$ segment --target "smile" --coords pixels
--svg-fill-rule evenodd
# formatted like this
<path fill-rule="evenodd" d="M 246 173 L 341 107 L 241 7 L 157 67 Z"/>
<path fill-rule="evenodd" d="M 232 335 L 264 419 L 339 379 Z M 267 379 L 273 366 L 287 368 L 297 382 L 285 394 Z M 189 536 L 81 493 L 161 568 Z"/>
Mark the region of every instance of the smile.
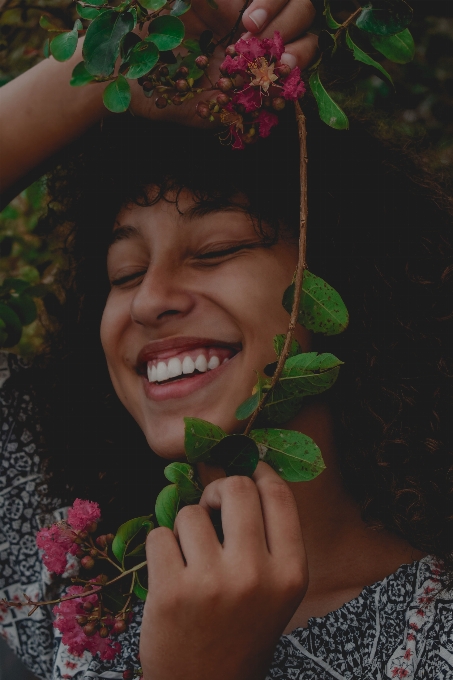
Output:
<path fill-rule="evenodd" d="M 201 347 L 191 350 L 186 350 L 164 360 L 157 358 L 147 362 L 147 377 L 149 382 L 161 384 L 173 381 L 186 379 L 192 376 L 196 375 L 217 369 L 221 365 L 229 361 L 236 352 L 232 349 L 221 347 Z"/>

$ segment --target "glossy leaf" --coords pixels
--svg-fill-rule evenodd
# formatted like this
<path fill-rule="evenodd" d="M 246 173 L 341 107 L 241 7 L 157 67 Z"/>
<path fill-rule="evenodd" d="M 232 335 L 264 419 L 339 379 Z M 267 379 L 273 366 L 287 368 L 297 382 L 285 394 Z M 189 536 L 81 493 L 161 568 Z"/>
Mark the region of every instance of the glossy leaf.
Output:
<path fill-rule="evenodd" d="M 162 9 L 165 5 L 167 0 L 140 0 L 140 5 L 149 10 L 153 12 Z"/>
<path fill-rule="evenodd" d="M 126 111 L 129 106 L 131 98 L 131 93 L 129 84 L 125 78 L 121 74 L 106 87 L 103 93 L 103 101 L 106 108 L 112 112 L 119 113 Z"/>
<path fill-rule="evenodd" d="M 286 334 L 280 334 L 273 337 L 273 344 L 277 357 L 280 357 L 282 351 L 286 340 Z M 293 338 L 291 341 L 290 349 L 288 357 L 294 356 L 301 353 L 302 349 L 299 343 Z"/>
<path fill-rule="evenodd" d="M 331 12 L 330 3 L 326 0 L 325 3 L 325 8 L 323 14 L 324 14 L 326 18 L 326 22 L 329 28 L 333 30 L 340 28 L 340 24 L 333 18 Z"/>
<path fill-rule="evenodd" d="M 145 601 L 147 597 L 148 593 L 148 590 L 141 585 L 137 571 L 135 574 L 135 578 L 133 590 L 134 593 L 140 600 Z"/>
<path fill-rule="evenodd" d="M 89 26 L 85 38 L 83 49 L 83 55 L 87 71 L 93 75 L 107 77 L 113 73 L 115 65 L 119 52 L 120 43 L 123 37 L 134 28 L 134 19 L 130 12 L 119 13 L 113 10 L 106 10 L 99 15 Z"/>
<path fill-rule="evenodd" d="M 8 303 L 9 307 L 15 311 L 21 323 L 25 325 L 31 324 L 37 317 L 37 309 L 34 300 L 27 293 L 23 293 L 15 297 L 11 297 Z"/>
<path fill-rule="evenodd" d="M 94 76 L 89 73 L 86 69 L 85 65 L 83 61 L 82 61 L 77 64 L 73 70 L 70 82 L 70 86 L 76 87 L 86 85 L 94 80 Z"/>
<path fill-rule="evenodd" d="M 139 78 L 146 74 L 157 64 L 159 57 L 159 51 L 154 43 L 141 41 L 133 48 L 129 54 L 128 59 L 130 66 L 126 76 L 130 79 Z"/>
<path fill-rule="evenodd" d="M 251 476 L 255 470 L 259 461 L 259 453 L 257 445 L 250 437 L 243 435 L 228 435 L 211 450 L 211 462 L 223 468 L 228 476 L 238 475 Z"/>
<path fill-rule="evenodd" d="M 323 86 L 320 80 L 318 71 L 315 71 L 309 79 L 309 84 L 317 103 L 320 117 L 329 126 L 339 130 L 348 129 L 349 125 L 348 119 L 346 115 L 343 111 L 329 95 Z"/>
<path fill-rule="evenodd" d="M 302 291 L 299 310 L 298 322 L 306 328 L 314 332 L 329 336 L 339 334 L 347 328 L 349 321 L 349 315 L 346 307 L 338 292 L 322 279 L 307 270 L 304 273 Z M 282 304 L 286 311 L 291 312 L 294 293 L 294 283 L 284 293 Z"/>
<path fill-rule="evenodd" d="M 159 50 L 172 50 L 180 45 L 184 37 L 185 32 L 184 25 L 181 20 L 174 16 L 167 15 L 165 16 L 160 16 L 150 23 L 149 28 L 149 34 L 146 40 L 154 43 Z"/>
<path fill-rule="evenodd" d="M 196 483 L 194 467 L 186 463 L 175 462 L 167 466 L 164 470 L 164 474 L 169 481 L 175 483 L 178 489 L 182 502 L 189 504 L 194 504 L 199 500 L 204 490 Z"/>
<path fill-rule="evenodd" d="M 7 336 L 3 343 L 2 342 L 3 347 L 13 347 L 18 343 L 22 335 L 22 325 L 18 316 L 15 311 L 5 304 L 0 303 L 0 318 L 5 324 L 4 330 L 7 332 Z"/>
<path fill-rule="evenodd" d="M 388 36 L 399 33 L 409 26 L 412 20 L 413 12 L 412 8 L 403 0 L 372 0 L 364 5 L 361 13 L 356 20 L 356 26 L 362 30 L 375 35 Z"/>
<path fill-rule="evenodd" d="M 196 463 L 208 460 L 210 456 L 210 452 L 213 447 L 226 436 L 226 433 L 219 427 L 203 419 L 184 417 L 185 429 L 185 452 L 189 463 Z"/>
<path fill-rule="evenodd" d="M 319 475 L 325 468 L 320 449 L 311 438 L 306 435 L 296 431 L 268 428 L 251 431 L 250 435 L 258 445 L 260 452 L 260 458 L 271 466 L 284 480 L 292 482 L 308 481 Z"/>
<path fill-rule="evenodd" d="M 68 32 L 62 33 L 53 38 L 50 44 L 50 51 L 53 57 L 58 61 L 63 62 L 69 60 L 73 55 L 75 53 L 78 41 L 78 31 L 82 29 L 82 25 L 80 20 L 76 20 L 73 30 Z"/>
<path fill-rule="evenodd" d="M 183 41 L 182 46 L 186 48 L 187 49 L 189 53 L 195 53 L 197 56 L 202 54 L 202 51 L 200 47 L 199 41 L 195 39 L 187 39 Z"/>
<path fill-rule="evenodd" d="M 322 354 L 312 352 L 299 354 L 290 358 L 286 362 L 279 380 L 277 384 L 270 394 L 263 410 L 267 420 L 274 424 L 283 424 L 296 415 L 300 408 L 305 397 L 322 393 L 331 387 L 337 379 L 342 362 L 333 355 L 328 353 Z"/>
<path fill-rule="evenodd" d="M 374 48 L 390 60 L 397 63 L 404 64 L 409 62 L 415 57 L 415 42 L 408 28 L 393 36 L 379 36 L 371 35 L 370 40 Z"/>
<path fill-rule="evenodd" d="M 140 37 L 134 32 L 128 32 L 122 39 L 120 45 L 120 55 L 123 62 L 127 61 L 130 54 L 134 47 L 140 43 L 141 41 Z"/>
<path fill-rule="evenodd" d="M 389 73 L 384 69 L 382 65 L 376 61 L 354 43 L 350 35 L 349 30 L 346 33 L 346 42 L 348 46 L 353 52 L 354 58 L 358 61 L 375 68 L 387 79 L 388 79 L 392 86 L 394 85 L 391 77 Z"/>
<path fill-rule="evenodd" d="M 191 7 L 191 3 L 189 2 L 184 2 L 184 0 L 175 0 L 175 1 L 171 10 L 170 15 L 172 16 L 176 16 L 176 17 L 184 15 Z"/>
<path fill-rule="evenodd" d="M 176 484 L 172 484 L 163 488 L 156 500 L 155 512 L 157 520 L 160 526 L 165 526 L 173 530 L 174 524 L 179 507 L 180 497 Z"/>
<path fill-rule="evenodd" d="M 120 563 L 123 564 L 124 558 L 129 544 L 139 533 L 144 527 L 145 522 L 148 526 L 151 515 L 139 517 L 130 520 L 121 525 L 118 529 L 112 544 L 112 552 Z"/>
<path fill-rule="evenodd" d="M 44 58 L 49 58 L 50 56 L 50 40 L 48 39 L 45 40 L 43 47 L 43 54 Z"/>
<path fill-rule="evenodd" d="M 263 388 L 268 382 L 260 376 L 258 376 L 258 383 L 254 387 L 251 396 L 241 404 L 236 410 L 235 415 L 238 420 L 243 420 L 248 418 L 254 412 L 258 405 L 261 400 L 263 392 Z"/>
<path fill-rule="evenodd" d="M 79 1 L 76 5 L 77 12 L 82 19 L 93 20 L 100 14 L 100 10 L 94 7 L 84 7 Z"/>

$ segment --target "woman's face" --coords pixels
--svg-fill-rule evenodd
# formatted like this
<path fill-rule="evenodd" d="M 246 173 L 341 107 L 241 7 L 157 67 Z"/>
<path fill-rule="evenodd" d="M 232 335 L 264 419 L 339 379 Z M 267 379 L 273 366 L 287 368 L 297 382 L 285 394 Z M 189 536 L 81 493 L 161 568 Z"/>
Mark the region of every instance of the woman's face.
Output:
<path fill-rule="evenodd" d="M 297 247 L 281 241 L 269 248 L 263 245 L 248 214 L 236 208 L 206 212 L 198 209 L 189 193 L 183 192 L 179 200 L 180 214 L 174 204 L 162 200 L 150 207 L 128 206 L 118 214 L 107 259 L 111 287 L 101 323 L 101 339 L 113 385 L 121 401 L 142 429 L 151 448 L 160 456 L 170 459 L 184 459 L 184 416 L 198 417 L 214 423 L 228 432 L 238 432 L 245 426 L 234 417 L 237 406 L 249 397 L 256 380 L 256 372 L 275 359 L 272 342 L 273 335 L 286 332 L 289 318 L 281 303 L 284 290 L 290 284 L 297 260 Z M 298 340 L 306 351 L 309 341 L 308 332 L 299 328 Z"/>

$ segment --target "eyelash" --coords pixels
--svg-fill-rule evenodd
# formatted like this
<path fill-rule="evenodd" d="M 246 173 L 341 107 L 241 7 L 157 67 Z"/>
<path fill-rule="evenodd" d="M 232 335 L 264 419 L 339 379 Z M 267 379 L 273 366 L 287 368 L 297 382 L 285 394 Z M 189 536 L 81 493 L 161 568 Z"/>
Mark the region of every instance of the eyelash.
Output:
<path fill-rule="evenodd" d="M 243 244 L 223 250 L 206 252 L 198 256 L 198 260 L 205 260 L 218 258 L 227 256 L 245 249 L 252 249 L 261 244 L 251 243 L 249 244 Z M 141 277 L 147 272 L 145 271 L 139 271 L 112 281 L 111 286 L 119 286 Z"/>

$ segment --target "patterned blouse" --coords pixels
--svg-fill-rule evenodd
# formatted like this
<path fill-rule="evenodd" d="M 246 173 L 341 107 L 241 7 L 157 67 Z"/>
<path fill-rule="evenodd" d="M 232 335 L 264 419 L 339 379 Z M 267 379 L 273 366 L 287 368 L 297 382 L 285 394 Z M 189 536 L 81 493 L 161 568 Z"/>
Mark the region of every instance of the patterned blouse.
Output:
<path fill-rule="evenodd" d="M 453 592 L 445 590 L 441 566 L 429 555 L 420 561 L 405 565 L 383 580 L 365 588 L 358 597 L 323 617 L 310 619 L 307 628 L 299 628 L 280 638 L 266 680 L 382 680 L 404 678 L 408 680 L 453 680 Z M 24 593 L 33 599 L 50 599 L 66 585 L 60 580 L 54 582 L 43 565 L 35 543 L 35 534 L 40 526 L 64 517 L 64 509 L 49 509 L 49 515 L 42 517 L 39 508 L 41 478 L 39 450 L 40 427 L 31 395 L 14 389 L 8 379 L 12 373 L 25 370 L 26 366 L 19 358 L 11 354 L 0 353 L 0 405 L 2 412 L 0 420 L 0 633 L 26 665 L 42 680 L 121 680 L 124 670 L 138 668 L 137 658 L 142 604 L 137 605 L 133 623 L 119 638 L 123 652 L 113 661 L 102 661 L 87 654 L 82 657 L 71 656 L 61 641 L 61 634 L 53 627 L 51 609 L 40 608 L 29 618 L 27 608 L 9 609 L 1 605 L 2 599 L 23 601 Z"/>

